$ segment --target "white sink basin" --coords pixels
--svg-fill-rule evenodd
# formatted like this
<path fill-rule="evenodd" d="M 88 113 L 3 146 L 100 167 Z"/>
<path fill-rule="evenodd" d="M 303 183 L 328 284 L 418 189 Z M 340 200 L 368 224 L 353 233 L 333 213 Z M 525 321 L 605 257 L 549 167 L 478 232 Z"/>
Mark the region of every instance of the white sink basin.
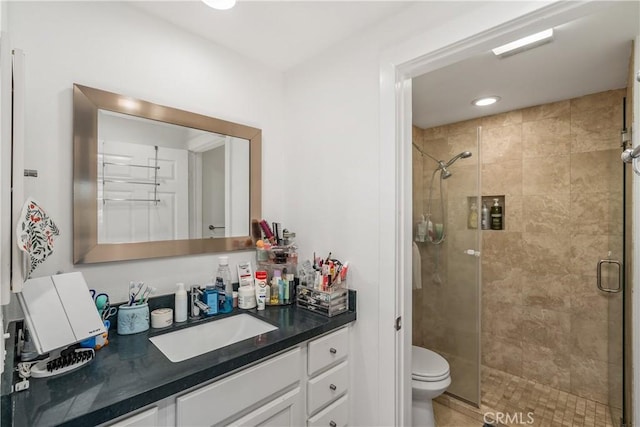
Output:
<path fill-rule="evenodd" d="M 248 314 L 242 314 L 205 323 L 199 325 L 160 335 L 149 338 L 152 343 L 172 362 L 179 362 L 232 344 L 262 334 L 278 329 L 277 327 L 256 318 Z"/>

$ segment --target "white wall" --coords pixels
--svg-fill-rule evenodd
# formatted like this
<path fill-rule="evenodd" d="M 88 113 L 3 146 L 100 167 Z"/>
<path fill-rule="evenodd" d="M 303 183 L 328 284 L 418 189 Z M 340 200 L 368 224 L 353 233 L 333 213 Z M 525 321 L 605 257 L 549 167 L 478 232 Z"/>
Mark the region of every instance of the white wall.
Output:
<path fill-rule="evenodd" d="M 384 59 L 396 65 L 444 47 L 544 6 L 543 2 L 470 2 L 430 2 L 418 4 L 372 29 L 362 33 L 286 73 L 286 112 L 288 135 L 287 164 L 295 165 L 296 177 L 286 181 L 285 220 L 297 234 L 304 258 L 313 250 L 321 254 L 332 250 L 336 257 L 352 261 L 349 286 L 358 290 L 358 317 L 352 336 L 352 425 L 390 425 L 396 422 L 393 399 L 395 383 L 393 314 L 395 310 L 396 248 L 395 222 L 405 214 L 396 210 L 396 179 L 410 171 L 399 169 L 393 129 L 381 139 L 381 86 L 391 87 L 391 97 L 384 100 L 391 105 L 382 112 L 394 120 L 393 91 L 394 73 L 380 74 Z M 473 19 L 479 11 L 483 19 Z M 410 327 L 410 321 L 405 319 L 404 325 Z"/>
<path fill-rule="evenodd" d="M 283 77 L 281 73 L 265 68 L 221 47 L 185 32 L 119 2 L 9 2 L 9 29 L 13 46 L 23 49 L 26 55 L 26 168 L 38 170 L 39 178 L 27 178 L 25 194 L 37 198 L 59 226 L 62 235 L 55 241 L 54 254 L 37 269 L 33 276 L 78 270 L 83 271 L 90 286 L 109 292 L 114 301 L 125 301 L 129 280 L 141 280 L 159 288 L 159 293 L 172 293 L 176 282 L 202 283 L 213 275 L 217 265 L 217 255 L 208 255 L 93 265 L 72 266 L 72 84 L 77 83 L 173 107 L 241 123 L 263 129 L 263 162 L 267 164 L 278 161 L 282 146 Z M 281 169 L 274 168 L 263 175 L 263 215 L 268 218 L 282 218 Z M 231 255 L 231 263 L 255 258 L 251 251 Z"/>

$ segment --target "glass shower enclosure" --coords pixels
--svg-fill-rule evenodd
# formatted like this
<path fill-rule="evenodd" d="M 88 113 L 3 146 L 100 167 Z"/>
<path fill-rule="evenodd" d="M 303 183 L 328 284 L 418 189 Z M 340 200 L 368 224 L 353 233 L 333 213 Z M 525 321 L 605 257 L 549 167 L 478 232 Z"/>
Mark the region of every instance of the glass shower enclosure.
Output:
<path fill-rule="evenodd" d="M 421 282 L 418 286 L 414 282 L 413 299 L 413 344 L 433 351 L 443 356 L 449 363 L 452 382 L 447 392 L 476 406 L 480 406 L 480 278 L 481 272 L 480 257 L 481 243 L 480 150 L 481 128 L 473 128 L 454 136 L 442 137 L 436 130 L 414 130 L 413 165 L 413 218 L 415 226 L 414 239 L 420 258 Z"/>

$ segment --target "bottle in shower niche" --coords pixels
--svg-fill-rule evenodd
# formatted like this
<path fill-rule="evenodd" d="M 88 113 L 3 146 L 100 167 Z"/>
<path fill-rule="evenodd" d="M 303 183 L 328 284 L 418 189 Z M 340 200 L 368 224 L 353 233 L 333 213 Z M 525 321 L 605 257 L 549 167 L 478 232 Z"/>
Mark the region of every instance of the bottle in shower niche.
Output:
<path fill-rule="evenodd" d="M 478 225 L 478 210 L 475 202 L 474 201 L 471 205 L 469 212 L 468 221 L 468 228 L 471 229 L 477 229 Z"/>
<path fill-rule="evenodd" d="M 499 199 L 494 198 L 494 203 L 490 210 L 491 220 L 491 230 L 502 230 L 503 226 L 503 221 L 502 208 L 499 204 Z"/>
<path fill-rule="evenodd" d="M 486 230 L 490 229 L 490 213 L 489 209 L 484 201 L 482 206 L 481 213 L 481 228 L 482 230 Z"/>

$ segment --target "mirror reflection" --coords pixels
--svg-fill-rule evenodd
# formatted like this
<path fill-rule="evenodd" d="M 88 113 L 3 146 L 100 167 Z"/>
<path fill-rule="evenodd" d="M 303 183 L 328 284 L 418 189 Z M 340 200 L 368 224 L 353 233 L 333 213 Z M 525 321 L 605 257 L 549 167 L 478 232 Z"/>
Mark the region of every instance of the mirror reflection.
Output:
<path fill-rule="evenodd" d="M 251 250 L 259 233 L 257 222 L 261 216 L 261 129 L 89 87 L 73 84 L 74 170 L 73 251 L 75 264 L 82 264 L 245 250 Z"/>
<path fill-rule="evenodd" d="M 243 236 L 249 235 L 249 179 L 250 175 L 249 140 L 245 139 L 104 110 L 98 110 L 98 174 L 97 181 L 98 243 L 122 243 Z"/>

